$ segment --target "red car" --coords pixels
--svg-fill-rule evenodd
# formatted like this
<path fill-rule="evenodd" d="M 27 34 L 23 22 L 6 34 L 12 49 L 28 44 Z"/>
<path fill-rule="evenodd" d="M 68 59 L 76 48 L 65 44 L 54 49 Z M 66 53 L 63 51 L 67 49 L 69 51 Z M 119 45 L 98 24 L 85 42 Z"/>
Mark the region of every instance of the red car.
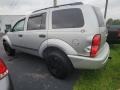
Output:
<path fill-rule="evenodd" d="M 13 90 L 13 86 L 11 81 L 10 76 L 9 76 L 7 67 L 1 58 L 0 59 L 0 90 Z"/>

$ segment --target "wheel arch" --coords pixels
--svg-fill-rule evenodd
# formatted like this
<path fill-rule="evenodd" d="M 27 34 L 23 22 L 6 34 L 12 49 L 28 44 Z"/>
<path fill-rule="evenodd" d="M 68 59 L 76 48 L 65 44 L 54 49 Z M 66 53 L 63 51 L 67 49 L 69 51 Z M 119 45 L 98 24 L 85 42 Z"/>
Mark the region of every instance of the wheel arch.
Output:
<path fill-rule="evenodd" d="M 77 52 L 73 49 L 75 48 L 71 48 L 73 47 L 71 46 L 64 41 L 63 40 L 55 39 L 49 39 L 45 41 L 41 44 L 41 45 L 39 49 L 39 54 L 42 58 L 43 56 L 43 54 L 45 50 L 52 48 L 57 49 L 63 52 L 67 55 L 77 55 Z"/>
<path fill-rule="evenodd" d="M 10 46 L 11 48 L 12 46 L 12 44 L 9 38 L 8 39 L 8 35 L 7 37 L 6 35 L 2 37 L 2 41 L 5 42 L 6 41 Z"/>

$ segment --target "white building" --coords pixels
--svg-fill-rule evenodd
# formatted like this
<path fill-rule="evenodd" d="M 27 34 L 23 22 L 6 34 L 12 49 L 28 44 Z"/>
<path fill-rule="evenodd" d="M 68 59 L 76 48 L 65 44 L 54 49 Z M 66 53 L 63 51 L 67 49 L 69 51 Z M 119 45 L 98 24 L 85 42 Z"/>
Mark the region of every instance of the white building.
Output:
<path fill-rule="evenodd" d="M 9 27 L 13 27 L 14 24 L 19 20 L 24 17 L 26 16 L 23 15 L 0 15 L 0 32 L 3 32 L 4 33 L 6 29 L 11 28 Z"/>

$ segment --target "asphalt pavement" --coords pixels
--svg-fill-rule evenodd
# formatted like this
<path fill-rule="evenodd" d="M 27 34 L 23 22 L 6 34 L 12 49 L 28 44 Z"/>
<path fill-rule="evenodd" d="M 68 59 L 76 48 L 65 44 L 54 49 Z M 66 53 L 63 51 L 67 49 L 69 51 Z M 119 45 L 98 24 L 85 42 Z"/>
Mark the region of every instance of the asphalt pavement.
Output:
<path fill-rule="evenodd" d="M 71 76 L 64 80 L 60 80 L 53 77 L 48 71 L 45 64 L 44 60 L 43 60 L 38 57 L 24 53 L 19 51 L 17 52 L 15 57 L 11 57 L 7 56 L 2 45 L 1 36 L 0 38 L 0 57 L 4 60 L 7 65 L 9 69 L 9 72 L 11 76 L 14 86 L 15 90 L 73 90 L 73 86 L 77 79 L 79 79 L 79 70 L 76 70 Z"/>

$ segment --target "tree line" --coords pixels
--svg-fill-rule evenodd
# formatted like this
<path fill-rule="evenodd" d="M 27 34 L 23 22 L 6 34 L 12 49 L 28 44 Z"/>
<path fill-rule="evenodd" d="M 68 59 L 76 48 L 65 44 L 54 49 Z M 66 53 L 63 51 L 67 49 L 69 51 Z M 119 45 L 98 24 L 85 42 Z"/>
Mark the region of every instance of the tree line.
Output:
<path fill-rule="evenodd" d="M 107 20 L 106 24 L 109 25 L 120 25 L 120 19 L 113 19 L 111 18 Z"/>

